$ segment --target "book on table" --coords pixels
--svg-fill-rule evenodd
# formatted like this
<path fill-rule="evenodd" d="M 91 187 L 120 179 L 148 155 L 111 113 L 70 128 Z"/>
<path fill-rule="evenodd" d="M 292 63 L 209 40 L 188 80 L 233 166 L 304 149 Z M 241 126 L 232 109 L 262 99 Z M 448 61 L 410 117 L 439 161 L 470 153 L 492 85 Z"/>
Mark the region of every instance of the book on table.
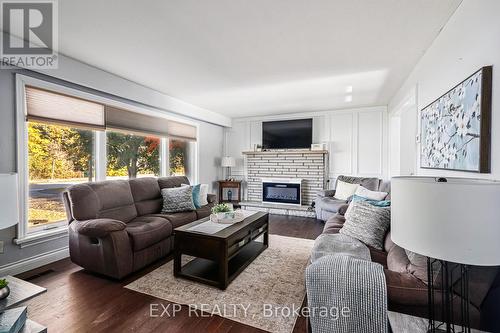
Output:
<path fill-rule="evenodd" d="M 6 310 L 0 314 L 0 333 L 16 333 L 20 332 L 24 325 L 26 321 L 27 317 L 27 306 L 18 307 Z"/>

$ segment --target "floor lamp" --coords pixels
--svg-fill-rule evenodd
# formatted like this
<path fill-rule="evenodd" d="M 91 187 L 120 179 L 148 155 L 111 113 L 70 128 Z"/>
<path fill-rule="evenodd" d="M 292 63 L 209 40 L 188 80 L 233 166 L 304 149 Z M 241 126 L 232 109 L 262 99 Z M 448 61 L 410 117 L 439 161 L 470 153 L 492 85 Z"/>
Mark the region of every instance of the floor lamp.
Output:
<path fill-rule="evenodd" d="M 391 235 L 393 242 L 405 249 L 428 257 L 429 332 L 455 332 L 456 325 L 461 326 L 463 332 L 470 332 L 469 311 L 469 266 L 500 266 L 500 244 L 499 240 L 500 230 L 500 182 L 488 180 L 456 178 L 410 177 L 394 177 L 391 181 Z M 454 308 L 453 296 L 460 293 L 460 309 Z M 436 321 L 438 309 L 435 304 L 441 302 L 440 307 L 441 321 Z M 435 280 L 438 275 L 439 281 Z M 440 283 L 441 287 L 435 285 Z"/>
<path fill-rule="evenodd" d="M 19 219 L 18 192 L 18 175 L 15 173 L 11 173 L 7 174 L 0 174 L 0 230 L 5 229 L 14 225 L 18 223 Z"/>

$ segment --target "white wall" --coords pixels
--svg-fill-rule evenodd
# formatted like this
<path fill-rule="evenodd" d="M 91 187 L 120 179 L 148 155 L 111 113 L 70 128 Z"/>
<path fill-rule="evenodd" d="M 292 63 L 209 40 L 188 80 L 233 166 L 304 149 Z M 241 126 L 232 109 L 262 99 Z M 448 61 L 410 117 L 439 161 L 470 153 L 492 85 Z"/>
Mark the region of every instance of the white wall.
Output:
<path fill-rule="evenodd" d="M 253 144 L 262 144 L 262 121 L 308 118 L 313 118 L 313 143 L 327 142 L 330 157 L 329 170 L 330 186 L 334 183 L 333 180 L 339 175 L 373 176 L 387 179 L 388 173 L 388 138 L 387 113 L 385 107 L 370 107 L 357 109 L 298 113 L 275 116 L 240 118 L 233 119 L 233 127 L 226 129 L 226 153 L 237 159 L 236 167 L 231 171 L 233 176 L 244 178 L 244 162 L 243 151 L 253 150 Z"/>
<path fill-rule="evenodd" d="M 409 116 L 409 120 L 419 124 L 417 112 L 483 66 L 493 65 L 492 129 L 491 174 L 482 174 L 435 170 L 416 168 L 416 173 L 420 175 L 495 178 L 500 179 L 500 116 L 500 45 L 500 0 L 464 0 L 442 31 L 418 63 L 399 91 L 391 100 L 388 107 L 390 114 L 395 113 L 410 91 L 417 87 L 417 106 Z M 416 144 L 417 148 L 413 154 L 403 157 L 420 166 L 419 156 L 420 145 Z M 401 130 L 401 140 L 409 140 L 415 144 L 414 133 L 408 133 Z"/>
<path fill-rule="evenodd" d="M 211 185 L 210 192 L 215 194 L 217 190 L 216 181 L 222 179 L 222 169 L 220 165 L 221 158 L 223 154 L 224 134 L 222 127 L 207 123 L 200 123 L 198 145 L 199 175 L 198 182 Z"/>

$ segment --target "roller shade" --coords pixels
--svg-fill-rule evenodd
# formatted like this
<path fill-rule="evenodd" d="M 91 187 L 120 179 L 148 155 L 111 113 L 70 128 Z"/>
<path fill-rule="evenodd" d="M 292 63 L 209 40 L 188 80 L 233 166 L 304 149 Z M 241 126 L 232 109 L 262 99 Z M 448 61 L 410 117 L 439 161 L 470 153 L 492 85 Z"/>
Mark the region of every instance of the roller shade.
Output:
<path fill-rule="evenodd" d="M 152 116 L 130 111 L 79 98 L 29 86 L 25 86 L 27 114 L 27 121 L 38 121 L 56 123 L 69 126 L 86 127 L 101 130 L 112 129 L 147 135 L 154 135 L 192 141 L 196 141 L 197 135 L 196 127 L 191 125 L 180 122 L 159 117 Z"/>
<path fill-rule="evenodd" d="M 48 121 L 73 126 L 82 126 L 100 129 L 105 129 L 105 110 L 104 105 L 86 100 L 49 91 L 37 88 L 26 86 L 25 90 L 26 94 L 27 118 L 28 121 Z"/>
<path fill-rule="evenodd" d="M 109 106 L 106 106 L 105 112 L 106 114 L 106 127 L 136 133 L 151 134 L 160 136 L 192 141 L 196 141 L 196 127 L 194 126 L 171 120 L 163 118 L 151 116 Z"/>

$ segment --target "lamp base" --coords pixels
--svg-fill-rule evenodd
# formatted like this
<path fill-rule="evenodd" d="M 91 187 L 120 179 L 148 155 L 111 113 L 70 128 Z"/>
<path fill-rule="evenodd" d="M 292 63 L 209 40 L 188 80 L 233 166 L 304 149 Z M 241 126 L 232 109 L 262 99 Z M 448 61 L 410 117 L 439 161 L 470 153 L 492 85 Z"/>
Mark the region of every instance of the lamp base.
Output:
<path fill-rule="evenodd" d="M 428 297 L 429 319 L 429 327 L 427 332 L 441 332 L 452 333 L 459 332 L 470 333 L 470 305 L 469 282 L 469 267 L 466 265 L 448 262 L 443 260 L 433 259 L 428 257 L 427 261 L 428 277 Z M 459 309 L 454 309 L 454 305 L 457 296 L 460 300 Z M 440 277 L 439 281 L 434 280 L 436 277 Z M 456 313 L 459 316 L 455 317 Z"/>
<path fill-rule="evenodd" d="M 444 333 L 448 332 L 444 329 L 435 328 L 433 329 L 429 329 L 428 328 L 427 333 Z"/>

